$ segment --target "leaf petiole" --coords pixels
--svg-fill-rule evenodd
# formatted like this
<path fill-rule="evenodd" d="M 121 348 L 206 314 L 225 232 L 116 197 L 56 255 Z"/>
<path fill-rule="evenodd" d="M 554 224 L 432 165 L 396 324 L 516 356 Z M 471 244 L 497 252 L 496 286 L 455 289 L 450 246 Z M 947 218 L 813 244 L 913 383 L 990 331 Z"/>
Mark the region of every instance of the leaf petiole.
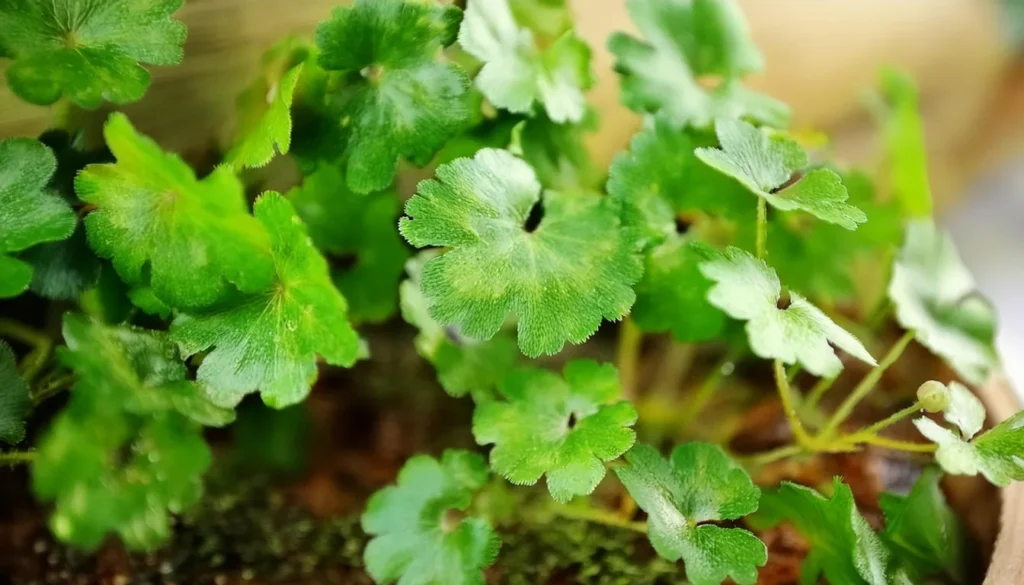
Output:
<path fill-rule="evenodd" d="M 847 397 L 830 419 L 818 437 L 823 438 L 831 436 L 840 425 L 845 422 L 859 403 L 875 388 L 885 371 L 895 363 L 915 336 L 914 330 L 909 330 L 897 341 L 877 366 L 868 373 Z"/>
<path fill-rule="evenodd" d="M 0 466 L 11 466 L 30 463 L 35 460 L 36 454 L 33 450 L 26 452 L 8 452 L 0 453 Z"/>
<path fill-rule="evenodd" d="M 767 244 L 767 200 L 763 197 L 757 197 L 757 220 L 756 243 L 756 252 L 759 259 L 765 259 L 767 252 L 766 246 Z"/>
<path fill-rule="evenodd" d="M 641 522 L 626 520 L 614 512 L 589 506 L 557 504 L 552 506 L 552 511 L 559 516 L 566 518 L 582 520 L 629 530 L 640 533 L 647 534 L 647 522 Z"/>
<path fill-rule="evenodd" d="M 32 351 L 22 359 L 19 369 L 23 377 L 30 382 L 38 375 L 51 355 L 53 347 L 53 342 L 47 335 L 24 324 L 13 320 L 0 318 L 0 337 L 7 337 L 31 347 Z"/>
<path fill-rule="evenodd" d="M 783 407 L 785 415 L 795 438 L 800 446 L 809 450 L 814 450 L 814 441 L 803 426 L 798 416 L 796 408 L 795 399 L 792 389 L 789 384 L 783 363 L 779 360 L 774 360 L 774 371 L 777 388 Z"/>
<path fill-rule="evenodd" d="M 628 400 L 632 400 L 636 397 L 637 371 L 642 337 L 642 333 L 628 315 L 621 323 L 618 334 L 618 342 L 616 354 L 616 366 L 618 370 L 623 391 L 623 397 Z"/>

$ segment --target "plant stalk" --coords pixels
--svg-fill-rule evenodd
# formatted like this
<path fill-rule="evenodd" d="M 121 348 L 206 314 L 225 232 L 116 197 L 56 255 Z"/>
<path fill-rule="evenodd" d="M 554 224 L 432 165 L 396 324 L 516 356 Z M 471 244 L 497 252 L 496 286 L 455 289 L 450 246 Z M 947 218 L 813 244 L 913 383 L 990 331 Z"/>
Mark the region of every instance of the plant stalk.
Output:
<path fill-rule="evenodd" d="M 922 401 L 918 401 L 913 404 L 893 414 L 886 418 L 850 435 L 852 437 L 872 436 L 894 424 L 914 414 L 919 413 L 923 408 Z"/>
<path fill-rule="evenodd" d="M 36 454 L 32 451 L 26 452 L 8 452 L 0 453 L 0 466 L 11 466 L 31 463 L 35 458 Z"/>
<path fill-rule="evenodd" d="M 575 506 L 565 505 L 557 505 L 552 508 L 556 514 L 565 518 L 577 519 L 629 530 L 640 533 L 647 534 L 647 529 L 646 522 L 637 522 L 624 519 L 614 512 L 592 507 Z"/>
<path fill-rule="evenodd" d="M 795 399 L 787 378 L 784 365 L 780 360 L 774 360 L 774 372 L 778 391 L 784 412 L 793 434 L 796 439 L 799 446 L 812 450 L 813 442 L 810 436 L 804 428 L 798 416 L 796 408 Z"/>
<path fill-rule="evenodd" d="M 767 254 L 767 200 L 763 197 L 757 197 L 757 219 L 756 246 L 757 258 L 764 260 Z"/>
<path fill-rule="evenodd" d="M 847 397 L 830 419 L 821 433 L 820 437 L 827 437 L 833 434 L 840 425 L 847 420 L 857 406 L 877 385 L 885 371 L 897 361 L 914 337 L 914 331 L 910 330 L 906 332 L 892 347 L 880 363 L 868 373 Z"/>
<path fill-rule="evenodd" d="M 618 369 L 624 397 L 628 400 L 635 400 L 637 393 L 637 377 L 639 357 L 642 338 L 642 334 L 631 318 L 627 316 L 621 324 L 618 335 L 618 343 L 616 355 L 616 364 Z"/>
<path fill-rule="evenodd" d="M 721 383 L 731 372 L 729 367 L 736 358 L 734 352 L 729 352 L 723 359 L 716 363 L 700 385 L 687 402 L 683 405 L 680 423 L 683 427 L 690 425 L 706 407 L 715 391 Z"/>
<path fill-rule="evenodd" d="M 49 358 L 53 348 L 53 342 L 48 336 L 22 323 L 8 319 L 0 318 L 0 337 L 7 337 L 31 347 L 32 351 L 24 357 L 19 365 L 19 370 L 22 376 L 30 382 L 39 374 Z"/>

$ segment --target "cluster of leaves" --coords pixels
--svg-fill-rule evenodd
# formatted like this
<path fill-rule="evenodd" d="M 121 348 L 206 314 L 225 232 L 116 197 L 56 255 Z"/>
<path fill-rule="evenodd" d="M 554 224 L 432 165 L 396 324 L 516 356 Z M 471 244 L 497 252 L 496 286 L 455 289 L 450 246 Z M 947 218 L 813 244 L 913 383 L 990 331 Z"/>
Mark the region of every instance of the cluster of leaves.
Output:
<path fill-rule="evenodd" d="M 677 446 L 667 459 L 653 446 L 635 443 L 636 408 L 625 399 L 616 367 L 578 358 L 558 373 L 520 363 L 588 340 L 605 322 L 631 317 L 642 332 L 670 332 L 678 342 L 728 341 L 758 357 L 834 379 L 844 367 L 839 351 L 875 366 L 870 350 L 820 308 L 855 297 L 855 264 L 901 246 L 887 289 L 898 322 L 972 384 L 995 370 L 994 317 L 947 237 L 934 225 L 921 156 L 892 157 L 895 197 L 882 203 L 867 177 L 822 165 L 787 129 L 789 109 L 741 83 L 764 63 L 733 0 L 628 0 L 629 13 L 644 39 L 617 32 L 608 42 L 622 80 L 622 102 L 645 117 L 644 127 L 610 166 L 606 183 L 586 154 L 582 137 L 598 123 L 583 94 L 592 86 L 591 55 L 562 0 L 470 0 L 466 9 L 415 0 L 355 0 L 318 25 L 315 42 L 288 38 L 267 51 L 260 74 L 244 92 L 223 162 L 204 178 L 115 113 L 104 126 L 106 153 L 82 153 L 72 135 L 0 142 L 0 298 L 32 290 L 50 298 L 78 299 L 90 316 L 66 315 L 60 361 L 77 379 L 70 402 L 44 435 L 32 470 L 35 492 L 56 507 L 50 523 L 58 537 L 89 549 L 114 532 L 131 548 L 151 548 L 168 536 L 168 516 L 196 501 L 210 456 L 200 429 L 229 423 L 242 397 L 254 393 L 279 410 L 305 399 L 322 363 L 346 368 L 368 353 L 354 326 L 385 321 L 397 312 L 418 330 L 415 349 L 434 365 L 445 391 L 474 400 L 473 437 L 490 455 L 461 451 L 410 458 L 395 483 L 370 497 L 363 519 L 366 570 L 379 583 L 479 585 L 499 552 L 499 532 L 474 504 L 492 471 L 515 485 L 544 483 L 557 506 L 593 493 L 610 468 L 647 517 L 647 535 L 660 558 L 683 562 L 689 583 L 753 585 L 768 557 L 764 543 L 737 523 L 760 508 L 755 524 L 794 523 L 812 545 L 804 582 L 909 583 L 939 571 L 960 577 L 958 528 L 929 469 L 908 496 L 885 497 L 886 530 L 876 535 L 857 512 L 849 488 L 837 480 L 829 498 L 788 483 L 763 496 L 746 472 L 718 446 L 696 442 Z M 171 18 L 181 0 L 12 2 L 1 5 L 0 56 L 14 59 L 7 76 L 15 93 L 36 104 L 67 100 L 84 108 L 139 99 L 150 81 L 140 63 L 163 65 L 179 61 L 185 28 Z M 937 461 L 950 473 L 983 474 L 999 486 L 1024 477 L 1021 414 L 979 436 L 985 411 L 965 388 L 950 384 L 945 416 L 955 432 L 925 417 L 915 423 L 937 446 Z M 11 350 L 0 349 L 0 441 L 19 442 L 31 399 Z M 922 147 L 913 95 L 897 77 L 889 77 L 888 145 L 899 154 Z M 246 172 L 288 154 L 304 175 L 291 191 L 247 198 Z M 395 174 L 406 164 L 437 167 L 400 209 Z M 732 339 L 729 325 L 741 322 L 746 334 Z"/>
<path fill-rule="evenodd" d="M 752 519 L 754 525 L 762 528 L 789 521 L 808 542 L 811 550 L 802 567 L 801 583 L 815 583 L 823 576 L 829 582 L 856 585 L 908 585 L 922 582 L 927 577 L 944 575 L 958 583 L 964 583 L 965 531 L 947 503 L 939 485 L 941 474 L 936 468 L 926 468 L 908 495 L 883 494 L 880 501 L 885 519 L 885 528 L 877 534 L 858 511 L 851 488 L 836 478 L 831 486 L 831 497 L 825 497 L 813 489 L 788 482 L 762 496 L 760 509 Z"/>

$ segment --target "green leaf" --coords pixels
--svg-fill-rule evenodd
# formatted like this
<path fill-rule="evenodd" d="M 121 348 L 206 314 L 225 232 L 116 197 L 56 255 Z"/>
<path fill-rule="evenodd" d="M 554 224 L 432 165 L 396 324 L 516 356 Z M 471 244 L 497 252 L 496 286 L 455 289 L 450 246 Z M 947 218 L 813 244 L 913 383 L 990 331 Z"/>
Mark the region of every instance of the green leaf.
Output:
<path fill-rule="evenodd" d="M 393 181 L 398 157 L 405 157 L 417 164 L 425 164 L 445 142 L 459 132 L 468 116 L 464 99 L 469 80 L 458 66 L 439 60 L 440 49 L 452 43 L 461 17 L 457 8 L 406 0 L 356 0 L 353 6 L 335 8 L 330 19 L 317 27 L 317 45 L 320 50 L 319 63 L 325 69 L 338 72 L 342 78 L 341 86 L 328 97 L 342 114 L 347 135 L 345 176 L 352 191 L 363 193 L 384 189 Z"/>
<path fill-rule="evenodd" d="M 519 346 L 527 356 L 558 353 L 566 342 L 582 343 L 596 331 L 603 319 L 618 320 L 627 313 L 635 298 L 631 287 L 639 278 L 642 269 L 632 236 L 620 227 L 614 204 L 604 197 L 566 195 L 549 191 L 541 195 L 541 187 L 531 167 L 503 150 L 483 149 L 472 159 L 459 159 L 437 169 L 437 179 L 421 182 L 418 193 L 408 201 L 400 226 L 401 233 L 414 247 L 446 246 L 452 249 L 424 266 L 422 291 L 431 301 L 430 315 L 443 325 L 458 325 L 462 334 L 475 339 L 490 339 L 501 327 L 510 312 L 518 317 Z M 532 211 L 543 215 L 535 229 L 529 220 Z"/>
<path fill-rule="evenodd" d="M 111 259 L 121 278 L 130 285 L 151 285 L 156 296 L 167 305 L 177 308 L 208 306 L 228 290 L 228 281 L 244 291 L 259 290 L 269 285 L 272 273 L 268 252 L 267 234 L 248 212 L 243 186 L 229 167 L 220 167 L 203 180 L 197 180 L 191 168 L 175 155 L 166 153 L 152 140 L 137 133 L 124 115 L 117 113 L 111 115 L 104 128 L 105 141 L 118 162 L 113 164 L 90 165 L 77 176 L 75 187 L 80 199 L 97 207 L 85 219 L 89 244 L 102 257 Z M 148 283 L 144 277 L 147 269 L 150 276 Z"/>
<path fill-rule="evenodd" d="M 800 363 L 808 372 L 820 377 L 835 377 L 842 369 L 842 363 L 832 350 L 834 346 L 871 365 L 876 365 L 874 358 L 855 337 L 837 325 L 821 311 L 795 292 L 789 292 L 791 302 L 787 308 L 779 308 L 781 286 L 776 272 L 763 261 L 740 249 L 731 247 L 721 254 L 710 252 L 714 257 L 700 266 L 702 273 L 715 283 L 708 295 L 708 300 L 732 318 L 747 321 L 746 330 L 752 351 L 761 358 L 780 360 L 787 364 Z"/>
<path fill-rule="evenodd" d="M 849 585 L 912 585 L 910 581 L 891 552 L 858 511 L 850 488 L 839 478 L 834 478 L 832 498 L 827 498 L 810 488 L 784 481 L 777 490 L 763 493 L 758 514 L 751 519 L 757 528 L 772 526 L 784 521 L 790 522 L 811 546 L 811 552 L 804 561 L 800 584 L 811 585 L 820 582 L 821 574 L 830 583 Z"/>
<path fill-rule="evenodd" d="M 416 351 L 435 366 L 440 384 L 450 395 L 458 397 L 474 391 L 481 392 L 491 391 L 509 373 L 516 364 L 519 354 L 514 338 L 505 331 L 500 331 L 491 339 L 484 341 L 467 339 L 452 328 L 444 328 L 430 316 L 428 299 L 421 293 L 420 274 L 424 263 L 437 255 L 428 249 L 409 261 L 406 270 L 410 276 L 400 284 L 400 306 L 403 319 L 420 330 L 415 340 Z"/>
<path fill-rule="evenodd" d="M 1024 481 L 1024 460 L 1021 456 L 1024 451 L 1024 412 L 1020 412 L 968 442 L 964 440 L 963 435 L 951 431 L 924 417 L 915 419 L 914 423 L 923 435 L 937 444 L 936 460 L 946 472 L 956 475 L 976 475 L 980 472 L 990 482 L 1000 487 L 1006 487 L 1013 481 Z"/>
<path fill-rule="evenodd" d="M 596 112 L 590 109 L 579 124 L 558 124 L 542 114 L 522 121 L 513 129 L 510 151 L 524 159 L 534 170 L 542 186 L 549 189 L 565 192 L 599 191 L 603 172 L 593 161 L 584 143 L 584 134 L 597 130 L 598 122 Z"/>
<path fill-rule="evenodd" d="M 735 520 L 757 510 L 760 492 L 745 471 L 730 459 L 719 446 L 705 443 L 692 442 L 676 447 L 668 461 L 651 445 L 638 444 L 625 455 L 628 465 L 614 468 L 616 473 L 639 507 L 648 513 L 648 535 L 656 553 L 670 561 L 683 560 L 688 581 L 694 585 L 717 585 L 730 578 L 741 585 L 753 585 L 758 579 L 757 567 L 764 566 L 767 561 L 767 549 L 756 536 L 741 528 L 724 528 L 708 523 L 714 521 Z"/>
<path fill-rule="evenodd" d="M 509 4 L 517 22 L 533 31 L 541 42 L 549 42 L 559 37 L 573 27 L 573 16 L 568 8 L 566 0 L 510 0 Z"/>
<path fill-rule="evenodd" d="M 726 321 L 724 313 L 707 300 L 712 283 L 701 271 L 701 263 L 707 259 L 702 248 L 685 238 L 673 234 L 668 240 L 648 252 L 645 258 L 645 270 L 643 279 L 636 287 L 637 300 L 631 315 L 640 330 L 651 332 L 671 331 L 674 338 L 683 343 L 706 341 L 718 337 L 723 331 Z"/>
<path fill-rule="evenodd" d="M 605 475 L 605 462 L 618 458 L 634 444 L 635 434 L 630 427 L 637 421 L 637 413 L 630 401 L 621 400 L 621 388 L 616 369 L 609 364 L 600 365 L 592 360 L 574 360 L 566 365 L 563 372 L 564 380 L 550 371 L 530 368 L 514 371 L 498 384 L 498 392 L 503 399 L 478 403 L 473 420 L 473 433 L 479 445 L 495 444 L 490 457 L 491 468 L 516 485 L 532 485 L 546 474 L 548 488 L 555 501 L 566 502 L 574 496 L 590 494 Z"/>
<path fill-rule="evenodd" d="M 64 96 L 83 108 L 94 109 L 104 100 L 117 104 L 133 103 L 142 97 L 150 82 L 150 74 L 139 63 L 165 66 L 178 64 L 182 58 L 187 27 L 170 17 L 181 7 L 183 0 L 55 0 L 48 2 L 33 0 L 7 0 L 0 7 L 0 19 L 4 24 L 0 33 L 0 56 L 7 56 L 14 61 L 7 70 L 8 83 L 13 92 L 26 101 L 39 105 L 50 105 Z"/>
<path fill-rule="evenodd" d="M 109 532 L 116 532 L 129 549 L 152 549 L 169 536 L 169 512 L 180 512 L 200 498 L 202 475 L 212 460 L 197 423 L 221 425 L 231 422 L 234 413 L 212 406 L 186 378 L 187 371 L 176 350 L 165 334 L 130 328 L 110 328 L 69 313 L 64 319 L 64 337 L 68 347 L 61 350 L 60 360 L 78 376 L 67 408 L 58 416 L 41 441 L 33 467 L 33 489 L 40 500 L 57 502 L 49 523 L 55 535 L 63 541 L 87 549 L 96 549 Z"/>
<path fill-rule="evenodd" d="M 52 152 L 39 141 L 25 138 L 12 138 L 0 142 L 0 298 L 18 296 L 28 287 L 33 277 L 33 270 L 30 264 L 6 255 L 24 250 L 41 243 L 63 240 L 71 235 L 77 222 L 75 214 L 62 198 L 48 189 L 48 184 L 56 169 L 56 160 Z"/>
<path fill-rule="evenodd" d="M 745 192 L 732 180 L 704 164 L 693 154 L 696 147 L 713 145 L 716 139 L 708 133 L 676 129 L 662 116 L 657 116 L 650 125 L 631 139 L 630 150 L 615 157 L 609 173 L 608 194 L 622 206 L 623 225 L 638 231 L 646 247 L 654 246 L 676 235 L 675 221 L 678 213 L 704 212 L 728 216 L 743 214 L 752 215 L 753 206 Z"/>
<path fill-rule="evenodd" d="M 397 232 L 397 219 L 400 214 L 400 204 L 394 193 L 386 192 L 363 195 L 354 194 L 348 188 L 340 171 L 336 167 L 322 166 L 313 174 L 307 177 L 301 186 L 290 191 L 287 196 L 308 228 L 314 244 L 327 254 L 346 260 L 346 266 L 333 271 L 334 281 L 349 303 L 350 319 L 354 322 L 381 322 L 392 316 L 397 307 L 398 286 L 408 254 L 407 247 Z"/>
<path fill-rule="evenodd" d="M 918 92 L 912 77 L 902 72 L 890 69 L 882 72 L 881 77 L 882 91 L 888 102 L 888 108 L 882 112 L 882 129 L 890 183 L 895 198 L 901 205 L 906 216 L 912 218 L 931 218 L 933 210 L 932 197 L 929 182 L 923 126 L 918 107 Z"/>
<path fill-rule="evenodd" d="M 877 270 L 878 278 L 888 278 L 888 266 L 884 266 L 881 259 L 888 258 L 903 240 L 903 219 L 898 206 L 892 201 L 878 202 L 874 186 L 868 176 L 859 172 L 849 172 L 842 175 L 843 184 L 848 188 L 849 196 L 848 203 L 864 211 L 869 220 L 852 231 L 835 224 L 815 219 L 802 214 L 773 214 L 769 217 L 768 234 L 768 257 L 783 281 L 793 288 L 804 292 L 811 298 L 822 297 L 840 301 L 851 299 L 858 290 L 854 283 L 865 277 L 865 268 Z M 741 247 L 752 250 L 755 245 L 755 224 L 751 217 L 743 236 L 747 240 Z"/>
<path fill-rule="evenodd" d="M 707 127 L 717 118 L 746 118 L 775 127 L 783 127 L 788 123 L 789 111 L 787 106 L 769 97 L 746 89 L 735 80 L 740 76 L 762 70 L 763 59 L 748 36 L 747 24 L 733 0 L 628 0 L 629 15 L 646 40 L 642 41 L 623 33 L 616 33 L 609 38 L 608 48 L 616 57 L 615 70 L 621 74 L 621 100 L 628 107 L 640 113 L 661 113 L 676 127 L 690 126 Z M 720 77 L 722 82 L 710 89 L 698 82 L 698 77 Z"/>
<path fill-rule="evenodd" d="M 265 166 L 272 160 L 276 153 L 287 154 L 290 148 L 292 128 L 291 108 L 296 87 L 304 65 L 309 57 L 309 48 L 305 42 L 296 38 L 287 38 L 272 47 L 264 56 L 260 76 L 239 96 L 238 105 L 239 115 L 232 148 L 225 156 L 225 161 L 237 168 L 253 168 Z"/>
<path fill-rule="evenodd" d="M 590 68 L 591 49 L 570 30 L 564 33 L 550 45 L 542 49 L 538 44 L 531 30 L 517 23 L 508 0 L 470 0 L 459 33 L 459 44 L 470 54 L 484 63 L 476 78 L 476 84 L 492 104 L 515 113 L 531 114 L 534 103 L 542 104 L 548 117 L 557 123 L 582 121 L 586 111 L 586 104 L 583 92 L 591 87 L 594 81 Z"/>
<path fill-rule="evenodd" d="M 791 184 L 782 188 L 798 172 L 808 165 L 807 155 L 797 143 L 783 136 L 772 136 L 741 120 L 720 118 L 714 124 L 722 148 L 697 148 L 696 154 L 704 163 L 735 179 L 752 193 L 763 198 L 775 208 L 784 211 L 803 210 L 825 221 L 837 224 L 849 230 L 854 230 L 868 219 L 864 212 L 846 203 L 848 194 L 840 176 L 834 171 L 822 168 L 811 170 Z"/>
<path fill-rule="evenodd" d="M 0 340 L 0 440 L 12 445 L 20 442 L 25 437 L 25 420 L 30 413 L 32 408 L 28 383 L 18 374 L 16 358 L 10 346 Z"/>
<path fill-rule="evenodd" d="M 474 492 L 483 486 L 488 478 L 486 464 L 480 454 L 448 449 L 440 461 L 425 455 L 418 455 L 408 460 L 399 474 L 396 485 L 387 487 L 373 494 L 362 517 L 363 530 L 372 537 L 364 552 L 365 568 L 375 582 L 382 584 L 398 581 L 402 585 L 484 585 L 483 570 L 494 562 L 500 546 L 500 540 L 486 520 L 470 517 L 454 520 L 450 513 L 468 510 Z"/>
<path fill-rule="evenodd" d="M 188 356 L 207 351 L 198 370 L 197 379 L 211 400 L 220 405 L 235 405 L 246 394 L 259 391 L 265 403 L 273 408 L 283 408 L 304 399 L 317 372 L 317 354 L 329 364 L 350 367 L 359 353 L 359 341 L 347 318 L 347 304 L 330 279 L 326 262 L 313 244 L 292 205 L 277 193 L 267 192 L 256 201 L 253 213 L 269 235 L 276 278 L 270 289 L 254 294 L 238 295 L 206 310 L 179 314 L 171 328 L 172 337 Z"/>
<path fill-rule="evenodd" d="M 943 411 L 945 420 L 959 428 L 962 437 L 966 440 L 973 438 L 982 428 L 986 419 L 986 410 L 980 399 L 976 396 L 966 387 L 958 382 L 952 381 L 947 386 L 950 398 L 949 404 Z"/>
<path fill-rule="evenodd" d="M 919 583 L 923 577 L 942 573 L 950 576 L 959 584 L 966 583 L 966 532 L 957 515 L 948 504 L 939 484 L 942 474 L 937 467 L 929 467 L 924 470 L 907 496 L 885 493 L 880 496 L 879 503 L 885 517 L 885 528 L 881 536 L 889 548 L 917 574 Z"/>
<path fill-rule="evenodd" d="M 19 255 L 22 260 L 32 265 L 34 272 L 30 287 L 33 292 L 45 298 L 56 300 L 72 300 L 97 284 L 101 269 L 101 261 L 88 246 L 83 223 L 78 223 L 69 238 L 36 246 Z M 105 149 L 87 150 L 84 145 L 85 137 L 84 133 L 71 134 L 62 130 L 50 130 L 41 135 L 39 139 L 55 153 L 57 161 L 57 168 L 48 185 L 74 207 L 80 203 L 74 189 L 74 179 L 78 172 L 89 164 L 113 161 Z"/>
<path fill-rule="evenodd" d="M 994 347 L 996 319 L 994 308 L 981 295 L 971 274 L 962 262 L 952 238 L 928 219 L 910 221 L 907 226 L 905 243 L 894 265 L 888 293 L 896 308 L 896 318 L 900 325 L 914 332 L 918 341 L 947 362 L 963 379 L 973 384 L 983 384 L 998 366 L 999 361 Z"/>

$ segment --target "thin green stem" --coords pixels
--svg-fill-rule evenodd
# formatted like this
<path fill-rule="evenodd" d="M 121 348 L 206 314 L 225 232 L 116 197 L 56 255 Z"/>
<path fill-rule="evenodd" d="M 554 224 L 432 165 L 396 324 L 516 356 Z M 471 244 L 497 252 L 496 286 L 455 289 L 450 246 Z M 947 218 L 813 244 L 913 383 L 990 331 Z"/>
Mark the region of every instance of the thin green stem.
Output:
<path fill-rule="evenodd" d="M 0 466 L 10 466 L 30 463 L 35 459 L 36 453 L 30 451 L 28 452 L 8 452 L 0 453 Z"/>
<path fill-rule="evenodd" d="M 810 410 L 816 408 L 821 399 L 834 384 L 837 378 L 838 377 L 828 377 L 819 379 L 809 392 L 803 406 L 806 410 Z"/>
<path fill-rule="evenodd" d="M 775 360 L 774 365 L 774 371 L 777 388 L 784 411 L 786 417 L 798 445 L 805 448 L 810 448 L 813 443 L 812 439 L 804 428 L 797 414 L 794 395 L 788 381 L 783 363 L 779 360 Z"/>
<path fill-rule="evenodd" d="M 618 369 L 624 397 L 630 400 L 635 398 L 637 390 L 636 386 L 639 357 L 642 338 L 642 334 L 631 318 L 627 316 L 621 324 L 618 335 L 618 343 L 616 357 L 616 364 Z"/>
<path fill-rule="evenodd" d="M 879 364 L 868 373 L 847 397 L 830 419 L 819 436 L 826 437 L 831 436 L 840 425 L 847 420 L 857 406 L 877 385 L 885 371 L 897 361 L 914 337 L 913 330 L 906 332 L 892 347 Z"/>
<path fill-rule="evenodd" d="M 875 436 L 881 431 L 900 421 L 921 411 L 923 407 L 922 401 L 918 401 L 913 404 L 893 414 L 886 418 L 850 435 L 852 437 Z"/>
<path fill-rule="evenodd" d="M 670 341 L 670 345 L 665 350 L 661 358 L 661 362 L 651 388 L 652 393 L 662 396 L 668 402 L 674 402 L 684 379 L 693 362 L 695 355 L 695 346 L 691 344 L 686 344 Z"/>
<path fill-rule="evenodd" d="M 44 378 L 45 383 L 37 389 L 33 391 L 31 397 L 34 405 L 38 405 L 50 398 L 66 390 L 74 383 L 75 375 L 68 373 L 55 377 L 47 376 L 48 380 Z"/>
<path fill-rule="evenodd" d="M 760 259 L 765 259 L 767 252 L 766 246 L 767 244 L 767 202 L 765 198 L 759 196 L 757 199 L 757 218 L 756 247 L 757 257 Z"/>
<path fill-rule="evenodd" d="M 889 449 L 917 453 L 932 453 L 936 451 L 937 445 L 930 443 L 924 443 L 904 441 L 891 439 L 879 436 L 865 437 L 860 442 Z"/>
<path fill-rule="evenodd" d="M 802 365 L 798 362 L 788 368 L 787 373 L 787 380 L 792 384 L 800 373 L 802 372 Z"/>
<path fill-rule="evenodd" d="M 767 451 L 743 459 L 744 463 L 751 467 L 757 467 L 767 465 L 783 459 L 795 456 L 807 452 L 804 448 L 798 445 L 786 445 Z"/>
<path fill-rule="evenodd" d="M 31 352 L 23 358 L 19 367 L 20 372 L 25 379 L 30 382 L 35 378 L 45 365 L 49 358 L 53 347 L 53 342 L 48 336 L 22 323 L 8 319 L 0 318 L 0 337 L 5 337 L 16 340 L 32 348 Z"/>
<path fill-rule="evenodd" d="M 552 509 L 558 515 L 562 517 L 581 520 L 629 530 L 646 534 L 647 532 L 647 526 L 645 522 L 637 522 L 624 519 L 614 512 L 597 508 L 572 505 L 555 505 Z"/>
<path fill-rule="evenodd" d="M 684 427 L 692 423 L 696 418 L 706 407 L 714 393 L 723 380 L 733 372 L 733 361 L 737 358 L 734 353 L 730 352 L 720 361 L 712 367 L 708 374 L 682 408 L 683 414 L 679 424 Z"/>

